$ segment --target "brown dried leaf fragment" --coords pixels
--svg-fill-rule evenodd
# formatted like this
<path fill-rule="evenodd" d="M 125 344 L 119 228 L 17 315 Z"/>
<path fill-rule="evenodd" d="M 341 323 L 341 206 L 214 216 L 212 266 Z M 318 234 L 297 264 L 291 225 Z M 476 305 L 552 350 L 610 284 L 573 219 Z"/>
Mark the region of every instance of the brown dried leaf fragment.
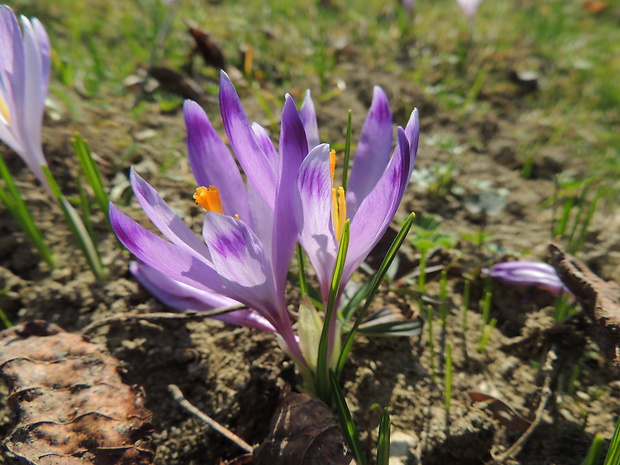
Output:
<path fill-rule="evenodd" d="M 193 21 L 187 20 L 188 31 L 194 41 L 195 45 L 193 53 L 198 53 L 203 59 L 206 65 L 214 68 L 218 70 L 224 70 L 226 67 L 226 62 L 223 51 L 215 42 L 207 32 L 199 28 Z"/>
<path fill-rule="evenodd" d="M 300 394 L 286 391 L 281 394 L 280 402 L 272 420 L 271 432 L 264 442 L 254 450 L 254 465 L 355 465 L 354 461 L 345 451 L 343 440 L 337 419 L 326 404 L 305 394 Z"/>
<path fill-rule="evenodd" d="M 123 384 L 118 373 L 118 361 L 100 351 L 97 346 L 86 341 L 82 336 L 65 332 L 59 326 L 36 320 L 0 332 L 0 375 L 5 381 L 9 390 L 8 403 L 20 421 L 6 439 L 6 447 L 15 455 L 33 464 L 42 465 L 91 465 L 117 465 L 153 464 L 154 454 L 149 435 L 152 431 L 151 414 L 143 405 L 143 396 L 138 390 Z"/>
<path fill-rule="evenodd" d="M 493 414 L 494 418 L 508 429 L 512 431 L 525 431 L 530 427 L 532 422 L 521 415 L 512 407 L 505 402 L 495 397 L 480 392 L 472 391 L 468 391 L 467 394 L 474 403 L 483 403 L 483 405 L 479 405 L 479 407 L 487 409 Z"/>
<path fill-rule="evenodd" d="M 620 366 L 620 287 L 617 282 L 603 280 L 594 273 L 580 260 L 566 253 L 559 245 L 551 243 L 548 248 L 551 255 L 551 262 L 560 278 L 582 305 L 586 314 L 595 322 L 592 336 L 601 349 L 605 356 L 615 364 Z"/>

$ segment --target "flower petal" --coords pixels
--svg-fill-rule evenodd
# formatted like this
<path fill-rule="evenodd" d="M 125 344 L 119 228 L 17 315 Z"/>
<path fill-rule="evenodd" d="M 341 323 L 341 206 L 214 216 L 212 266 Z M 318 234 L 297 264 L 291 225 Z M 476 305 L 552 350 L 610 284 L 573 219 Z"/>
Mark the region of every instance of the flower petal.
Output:
<path fill-rule="evenodd" d="M 235 89 L 225 72 L 222 72 L 220 82 L 220 107 L 223 121 L 226 132 L 236 156 L 248 180 L 269 206 L 274 209 L 277 182 L 276 173 L 272 167 L 268 158 L 262 150 L 255 137 L 254 133 L 245 113 Z"/>
<path fill-rule="evenodd" d="M 149 292 L 166 305 L 181 311 L 189 310 L 206 311 L 216 308 L 234 305 L 239 303 L 216 293 L 204 292 L 170 278 L 158 271 L 141 262 L 133 261 L 130 265 L 130 271 L 133 275 Z M 276 331 L 269 322 L 254 311 L 245 309 L 231 312 L 212 318 L 231 324 L 249 327 L 269 332 Z"/>
<path fill-rule="evenodd" d="M 178 247 L 185 250 L 190 253 L 200 255 L 208 264 L 210 261 L 210 257 L 208 249 L 200 239 L 182 220 L 159 195 L 155 189 L 151 186 L 131 168 L 130 178 L 134 193 L 138 201 L 146 214 L 156 227 L 174 244 Z"/>
<path fill-rule="evenodd" d="M 307 90 L 300 112 L 301 119 L 306 132 L 306 136 L 308 141 L 308 149 L 309 151 L 320 144 L 319 134 L 315 109 L 310 90 Z"/>
<path fill-rule="evenodd" d="M 295 215 L 295 180 L 301 164 L 308 151 L 308 144 L 305 131 L 299 113 L 291 96 L 287 94 L 282 113 L 280 147 L 280 168 L 279 181 L 275 207 L 272 246 L 272 264 L 277 292 L 281 295 L 285 293 L 286 278 L 292 254 L 297 240 L 298 232 L 297 223 Z"/>
<path fill-rule="evenodd" d="M 411 114 L 408 122 L 405 128 L 405 134 L 409 141 L 410 153 L 411 161 L 410 159 L 409 174 L 407 179 L 410 179 L 412 171 L 414 169 L 417 156 L 419 141 L 420 126 L 419 122 L 418 111 L 416 107 Z"/>
<path fill-rule="evenodd" d="M 191 249 L 184 249 L 175 245 L 148 231 L 118 209 L 115 205 L 110 203 L 110 223 L 119 240 L 141 261 L 172 279 L 205 292 L 216 292 L 226 295 L 226 290 L 219 276 L 209 264 L 203 261 L 201 256 L 191 253 Z"/>
<path fill-rule="evenodd" d="M 268 159 L 273 170 L 277 171 L 279 164 L 279 155 L 276 150 L 271 140 L 267 131 L 259 124 L 254 122 L 251 126 L 257 141 Z"/>
<path fill-rule="evenodd" d="M 209 212 L 206 216 L 203 228 L 203 234 L 211 255 L 215 269 L 220 276 L 228 291 L 227 295 L 257 310 L 271 322 L 277 321 L 278 317 L 276 310 L 283 301 L 283 297 L 276 294 L 270 262 L 260 242 L 255 234 L 244 222 L 225 215 Z"/>
<path fill-rule="evenodd" d="M 322 144 L 312 150 L 301 165 L 297 179 L 296 202 L 296 212 L 299 231 L 299 241 L 309 258 L 316 272 L 323 297 L 327 296 L 335 262 L 338 246 L 335 238 L 331 221 L 332 185 L 329 164 L 330 147 L 326 144 Z"/>
<path fill-rule="evenodd" d="M 365 197 L 351 222 L 350 243 L 342 281 L 346 282 L 363 261 L 382 236 L 393 219 L 402 198 L 407 185 L 410 162 L 409 142 L 403 129 L 399 127 L 397 132 L 398 142 L 390 163 L 373 190 Z"/>
<path fill-rule="evenodd" d="M 347 205 L 350 218 L 354 218 L 357 209 L 363 200 L 374 187 L 383 174 L 389 162 L 392 149 L 392 116 L 387 97 L 381 87 L 375 86 L 373 98 L 366 120 L 364 124 L 351 171 L 350 180 L 347 190 Z"/>
<path fill-rule="evenodd" d="M 551 265 L 544 263 L 520 261 L 512 261 L 493 265 L 490 270 L 482 270 L 494 279 L 508 284 L 524 286 L 536 286 L 544 289 L 556 295 L 563 292 L 570 293 L 558 276 L 556 271 Z"/>
<path fill-rule="evenodd" d="M 250 214 L 243 180 L 233 157 L 228 148 L 217 134 L 203 109 L 194 101 L 186 100 L 183 107 L 187 133 L 187 149 L 191 167 L 199 186 L 214 186 L 218 188 L 224 212 L 230 215 L 238 214 L 242 218 L 248 218 Z"/>

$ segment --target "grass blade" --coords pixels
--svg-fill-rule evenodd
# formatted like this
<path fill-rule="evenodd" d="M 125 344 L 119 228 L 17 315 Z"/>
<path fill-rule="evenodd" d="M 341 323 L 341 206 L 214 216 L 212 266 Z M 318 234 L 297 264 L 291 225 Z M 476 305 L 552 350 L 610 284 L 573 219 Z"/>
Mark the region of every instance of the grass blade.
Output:
<path fill-rule="evenodd" d="M 616 427 L 610 443 L 610 445 L 603 465 L 616 465 L 620 463 L 620 418 L 616 425 Z"/>
<path fill-rule="evenodd" d="M 70 229 L 89 264 L 92 271 L 98 280 L 105 280 L 107 277 L 107 273 L 102 263 L 97 249 L 82 220 L 73 207 L 62 193 L 51 173 L 48 167 L 42 165 L 42 168 L 54 195 L 57 199 L 66 219 Z"/>
<path fill-rule="evenodd" d="M 109 225 L 108 211 L 109 213 L 109 199 L 105 189 L 102 176 L 98 166 L 94 160 L 88 145 L 83 139 L 79 133 L 76 133 L 72 141 L 78 159 L 87 181 L 91 187 L 97 204 L 106 217 L 107 221 Z"/>
<path fill-rule="evenodd" d="M 581 465 L 598 465 L 602 454 L 603 440 L 603 436 L 600 434 L 596 434 L 594 437 L 591 445 L 586 456 Z"/>
<path fill-rule="evenodd" d="M 336 372 L 339 378 L 349 353 L 351 349 L 354 337 L 361 323 L 367 312 L 378 289 L 403 242 L 412 226 L 415 214 L 411 213 L 405 222 L 391 245 L 382 262 L 377 272 L 373 278 L 369 287 L 365 302 L 359 314 L 353 327 L 349 333 L 343 346 L 338 360 Z"/>
<path fill-rule="evenodd" d="M 349 410 L 343 393 L 341 389 L 336 375 L 333 370 L 329 370 L 329 377 L 337 412 L 339 417 L 343 435 L 358 465 L 366 465 L 366 459 L 359 437 L 358 433 Z"/>
<path fill-rule="evenodd" d="M 389 465 L 390 449 L 390 431 L 391 425 L 390 420 L 390 416 L 387 408 L 385 408 L 382 417 L 379 429 L 378 437 L 377 454 L 377 465 Z"/>
<path fill-rule="evenodd" d="M 348 176 L 350 157 L 351 148 L 352 128 L 352 110 L 348 110 L 348 116 L 347 127 L 345 149 L 343 167 L 342 187 L 346 190 L 348 182 Z"/>
<path fill-rule="evenodd" d="M 330 393 L 328 377 L 328 361 L 327 361 L 330 338 L 330 334 L 334 328 L 331 327 L 334 314 L 344 267 L 349 244 L 350 226 L 350 220 L 346 220 L 343 228 L 337 256 L 326 309 L 325 310 L 324 323 L 319 344 L 317 364 L 317 395 L 325 402 L 330 404 Z"/>
<path fill-rule="evenodd" d="M 44 240 L 40 230 L 36 225 L 31 215 L 16 186 L 12 176 L 9 171 L 2 157 L 0 157 L 0 175 L 5 182 L 6 186 L 6 190 L 0 186 L 0 199 L 7 207 L 11 215 L 17 222 L 21 228 L 35 246 L 41 256 L 53 270 L 55 267 L 55 260 L 50 250 Z"/>

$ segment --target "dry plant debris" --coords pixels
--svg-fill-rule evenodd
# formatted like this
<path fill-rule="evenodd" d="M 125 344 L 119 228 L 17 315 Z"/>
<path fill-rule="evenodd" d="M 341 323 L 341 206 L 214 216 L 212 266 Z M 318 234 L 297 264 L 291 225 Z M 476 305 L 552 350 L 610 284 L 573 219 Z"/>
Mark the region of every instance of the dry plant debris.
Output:
<path fill-rule="evenodd" d="M 579 301 L 583 307 L 584 311 L 595 323 L 592 333 L 592 337 L 599 346 L 605 356 L 616 365 L 620 365 L 620 287 L 617 282 L 603 280 L 589 269 L 582 261 L 565 252 L 559 245 L 551 243 L 549 247 L 552 263 L 562 281 Z"/>
<path fill-rule="evenodd" d="M 254 465 L 312 465 L 316 464 L 333 465 L 355 465 L 354 461 L 345 451 L 343 439 L 341 434 L 338 420 L 327 405 L 321 401 L 304 394 L 300 394 L 288 391 L 284 391 L 281 396 L 279 404 L 274 415 L 270 429 L 271 433 L 254 451 Z"/>
<path fill-rule="evenodd" d="M 0 374 L 7 384 L 9 391 L 8 404 L 19 419 L 5 444 L 11 453 L 30 463 L 39 465 L 62 465 L 113 464 L 118 465 L 151 464 L 155 459 L 149 435 L 152 431 L 151 414 L 143 405 L 143 395 L 136 389 L 123 384 L 118 372 L 119 363 L 116 359 L 102 353 L 97 346 L 89 342 L 82 336 L 66 332 L 56 325 L 41 321 L 25 323 L 0 332 Z"/>

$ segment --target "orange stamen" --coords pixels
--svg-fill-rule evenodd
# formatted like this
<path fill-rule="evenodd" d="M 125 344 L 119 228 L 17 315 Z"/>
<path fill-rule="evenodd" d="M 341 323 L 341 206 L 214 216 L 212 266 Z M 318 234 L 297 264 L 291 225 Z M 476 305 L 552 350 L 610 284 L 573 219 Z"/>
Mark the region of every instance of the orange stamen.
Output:
<path fill-rule="evenodd" d="M 332 223 L 336 239 L 339 241 L 341 237 L 343 226 L 347 219 L 346 210 L 346 202 L 345 191 L 343 187 L 342 187 L 332 189 L 332 212 L 331 210 Z"/>
<path fill-rule="evenodd" d="M 331 150 L 329 157 L 330 157 L 330 172 L 332 183 L 333 186 L 335 173 L 336 163 L 336 154 L 335 150 Z"/>
<path fill-rule="evenodd" d="M 223 214 L 223 210 L 219 193 L 219 190 L 213 186 L 209 186 L 208 188 L 204 187 L 198 187 L 193 197 L 198 205 L 202 206 L 206 211 L 211 211 L 216 213 Z"/>

